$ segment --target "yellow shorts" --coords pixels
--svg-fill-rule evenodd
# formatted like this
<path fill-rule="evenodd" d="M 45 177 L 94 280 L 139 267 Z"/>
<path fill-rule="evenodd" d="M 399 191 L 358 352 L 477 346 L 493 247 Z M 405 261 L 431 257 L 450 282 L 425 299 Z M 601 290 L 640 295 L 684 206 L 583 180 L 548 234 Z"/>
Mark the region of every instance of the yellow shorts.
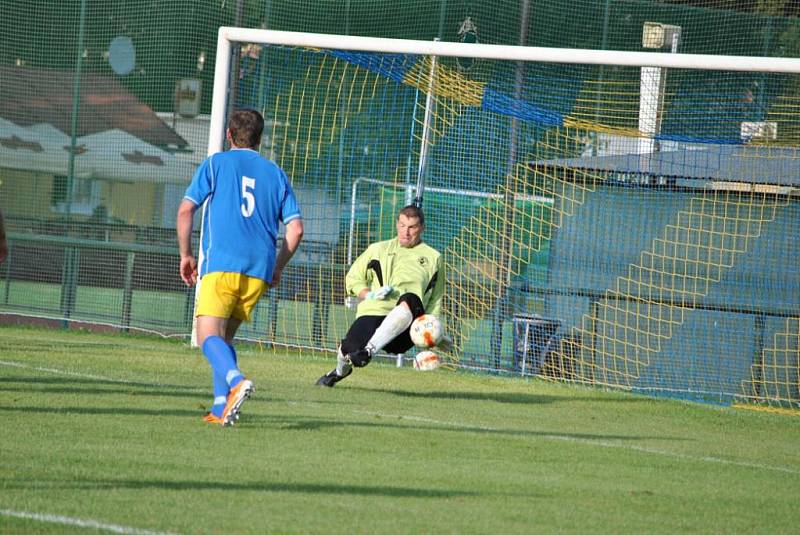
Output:
<path fill-rule="evenodd" d="M 237 273 L 227 272 L 213 272 L 203 276 L 200 282 L 200 288 L 195 311 L 195 316 L 208 316 L 224 318 L 234 318 L 249 322 L 252 311 L 262 294 L 269 288 L 269 284 L 264 280 Z"/>

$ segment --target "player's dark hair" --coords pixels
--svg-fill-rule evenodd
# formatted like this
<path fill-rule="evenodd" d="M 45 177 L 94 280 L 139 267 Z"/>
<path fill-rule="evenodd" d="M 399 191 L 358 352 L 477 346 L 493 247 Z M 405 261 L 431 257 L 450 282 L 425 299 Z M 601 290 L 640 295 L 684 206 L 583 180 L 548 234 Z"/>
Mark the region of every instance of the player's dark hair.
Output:
<path fill-rule="evenodd" d="M 423 227 L 425 226 L 424 215 L 421 207 L 412 204 L 404 207 L 399 211 L 398 216 L 398 220 L 400 215 L 404 215 L 408 218 L 418 218 L 421 226 Z"/>
<path fill-rule="evenodd" d="M 255 149 L 259 147 L 264 126 L 264 119 L 258 111 L 250 109 L 240 109 L 233 112 L 228 122 L 228 126 L 233 144 L 237 147 Z"/>

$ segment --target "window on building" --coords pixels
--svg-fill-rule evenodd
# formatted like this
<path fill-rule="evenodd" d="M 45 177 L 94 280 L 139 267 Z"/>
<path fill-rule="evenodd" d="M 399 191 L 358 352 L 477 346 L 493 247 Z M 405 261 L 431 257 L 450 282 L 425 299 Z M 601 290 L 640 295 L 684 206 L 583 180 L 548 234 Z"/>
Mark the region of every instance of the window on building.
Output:
<path fill-rule="evenodd" d="M 91 179 L 81 178 L 75 178 L 72 185 L 72 191 L 71 200 L 68 191 L 69 182 L 67 175 L 55 175 L 51 195 L 51 208 L 53 212 L 62 213 L 67 213 L 67 205 L 69 202 L 69 212 L 74 214 L 91 215 L 100 203 L 100 182 Z"/>

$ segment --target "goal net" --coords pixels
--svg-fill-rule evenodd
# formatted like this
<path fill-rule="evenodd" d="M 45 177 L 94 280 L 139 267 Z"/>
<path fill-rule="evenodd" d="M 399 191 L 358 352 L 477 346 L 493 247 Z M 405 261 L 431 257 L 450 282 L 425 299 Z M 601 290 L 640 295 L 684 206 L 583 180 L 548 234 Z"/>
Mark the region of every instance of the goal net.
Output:
<path fill-rule="evenodd" d="M 242 336 L 280 349 L 333 350 L 355 316 L 344 294 L 344 273 L 368 243 L 393 237 L 398 208 L 421 196 L 427 224 L 424 239 L 444 254 L 447 284 L 444 322 L 456 345 L 445 357 L 452 366 L 538 376 L 695 400 L 797 408 L 799 399 L 800 299 L 799 113 L 800 60 L 674 54 L 675 30 L 661 25 L 642 34 L 656 40 L 652 51 L 620 53 L 378 39 L 226 28 L 220 29 L 209 151 L 222 150 L 225 117 L 232 106 L 262 110 L 267 123 L 261 152 L 286 170 L 300 202 L 307 236 L 278 287 L 263 299 Z"/>

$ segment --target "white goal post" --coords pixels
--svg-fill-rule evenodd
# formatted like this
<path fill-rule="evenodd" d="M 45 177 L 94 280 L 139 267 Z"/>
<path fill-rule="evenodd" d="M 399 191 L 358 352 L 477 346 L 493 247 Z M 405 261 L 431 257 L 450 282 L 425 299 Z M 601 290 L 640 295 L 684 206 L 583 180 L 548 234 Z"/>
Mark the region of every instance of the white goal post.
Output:
<path fill-rule="evenodd" d="M 221 151 L 224 143 L 224 128 L 231 61 L 231 46 L 233 42 L 295 46 L 303 46 L 331 49 L 455 57 L 468 57 L 485 59 L 572 64 L 610 65 L 634 67 L 657 67 L 731 71 L 775 72 L 800 74 L 800 58 L 787 58 L 646 52 L 553 48 L 411 40 L 293 32 L 233 27 L 220 27 L 218 35 L 208 150 L 209 155 Z"/>

